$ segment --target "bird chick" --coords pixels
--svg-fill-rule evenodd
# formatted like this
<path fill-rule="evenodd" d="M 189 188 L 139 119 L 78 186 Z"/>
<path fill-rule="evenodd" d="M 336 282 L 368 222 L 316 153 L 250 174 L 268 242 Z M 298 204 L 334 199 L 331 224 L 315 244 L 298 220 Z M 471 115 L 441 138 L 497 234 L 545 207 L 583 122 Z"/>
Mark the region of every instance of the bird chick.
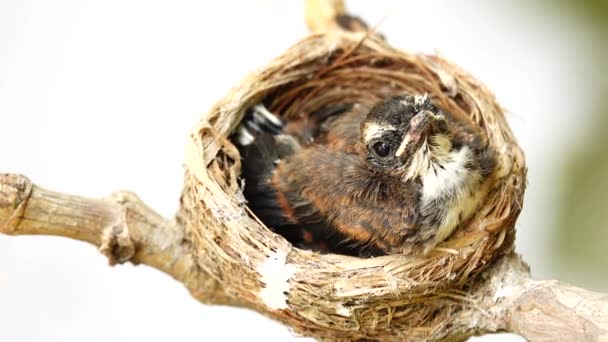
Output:
<path fill-rule="evenodd" d="M 272 229 L 300 245 L 322 241 L 324 245 L 318 250 L 363 256 L 396 253 L 410 253 L 425 254 L 448 237 L 460 224 L 470 218 L 487 192 L 486 182 L 493 168 L 493 154 L 476 131 L 447 113 L 440 111 L 427 96 L 402 95 L 390 97 L 373 106 L 369 111 L 352 110 L 337 114 L 317 132 L 314 142 L 301 144 L 297 136 L 261 130 L 249 145 L 240 147 L 244 158 L 245 195 L 253 212 Z"/>

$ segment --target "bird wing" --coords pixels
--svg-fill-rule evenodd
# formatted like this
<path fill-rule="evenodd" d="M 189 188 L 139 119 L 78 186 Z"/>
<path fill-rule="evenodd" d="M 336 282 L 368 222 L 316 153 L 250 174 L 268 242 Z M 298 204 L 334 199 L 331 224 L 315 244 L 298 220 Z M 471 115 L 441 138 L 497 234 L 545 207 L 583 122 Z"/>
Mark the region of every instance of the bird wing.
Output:
<path fill-rule="evenodd" d="M 300 150 L 293 138 L 285 135 L 274 136 L 263 132 L 250 145 L 241 146 L 242 162 L 243 168 L 242 173 L 245 183 L 243 193 L 252 212 L 266 225 L 274 231 L 282 235 L 295 245 L 323 252 L 329 252 L 331 246 L 345 238 L 328 233 L 327 222 L 320 212 L 309 200 L 302 196 L 297 188 L 278 189 L 272 181 L 273 175 L 278 161 L 298 152 Z M 353 252 L 346 250 L 340 250 L 345 254 L 353 254 Z"/>
<path fill-rule="evenodd" d="M 321 251 L 363 256 L 384 254 L 397 248 L 415 227 L 417 198 L 412 186 L 406 186 L 399 180 L 371 172 L 358 149 L 360 145 L 360 126 L 368 111 L 362 105 L 327 108 L 311 114 L 312 120 L 305 123 L 294 121 L 288 124 L 284 131 L 289 134 L 272 135 L 264 133 L 255 138 L 252 144 L 242 148 L 243 162 L 244 194 L 250 208 L 266 225 L 296 245 Z M 294 142 L 288 148 L 282 147 L 282 140 Z M 301 149 L 296 140 L 306 143 Z"/>
<path fill-rule="evenodd" d="M 291 156 L 279 164 L 272 179 L 273 188 L 280 194 L 286 194 L 283 203 L 293 220 L 306 225 L 307 216 L 301 216 L 295 208 L 304 208 L 308 212 L 314 212 L 316 217 L 321 217 L 324 221 L 325 235 L 329 232 L 343 237 L 342 246 L 359 249 L 364 253 L 379 254 L 378 250 L 385 252 L 399 247 L 404 236 L 409 234 L 415 228 L 417 217 L 417 194 L 414 186 L 373 173 L 366 167 L 364 159 L 359 155 L 336 150 L 324 145 L 312 145 Z M 292 200 L 297 194 L 297 202 Z"/>

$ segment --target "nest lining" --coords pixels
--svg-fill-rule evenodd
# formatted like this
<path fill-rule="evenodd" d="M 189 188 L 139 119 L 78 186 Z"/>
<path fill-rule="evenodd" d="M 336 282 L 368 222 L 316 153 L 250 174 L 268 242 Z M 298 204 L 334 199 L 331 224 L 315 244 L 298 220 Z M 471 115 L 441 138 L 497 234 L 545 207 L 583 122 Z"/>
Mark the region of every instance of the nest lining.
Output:
<path fill-rule="evenodd" d="M 311 36 L 292 47 L 266 67 L 248 77 L 235 87 L 204 116 L 192 135 L 187 154 L 185 187 L 183 192 L 181 214 L 191 238 L 196 241 L 199 265 L 224 285 L 226 293 L 290 325 L 299 333 L 330 339 L 427 337 L 436 335 L 448 321 L 449 313 L 471 304 L 463 298 L 473 278 L 491 262 L 513 248 L 515 221 L 521 209 L 526 173 L 524 158 L 509 128 L 502 110 L 489 90 L 466 72 L 437 56 L 414 54 L 397 50 L 378 38 L 359 33 L 334 32 Z M 369 106 L 388 96 L 405 93 L 428 93 L 438 106 L 465 120 L 472 120 L 498 154 L 494 183 L 483 205 L 471 219 L 427 257 L 396 255 L 367 259 L 330 254 L 324 255 L 294 248 L 282 237 L 269 230 L 249 212 L 241 191 L 239 152 L 228 138 L 237 126 L 248 108 L 260 102 L 267 104 L 270 110 L 289 119 L 338 103 L 353 102 Z"/>

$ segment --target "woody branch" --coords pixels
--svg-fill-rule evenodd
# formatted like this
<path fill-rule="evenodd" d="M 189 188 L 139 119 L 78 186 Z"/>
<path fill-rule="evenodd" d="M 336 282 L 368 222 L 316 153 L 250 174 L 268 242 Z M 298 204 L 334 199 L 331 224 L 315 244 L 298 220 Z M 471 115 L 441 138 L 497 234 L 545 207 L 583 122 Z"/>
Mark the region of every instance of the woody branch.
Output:
<path fill-rule="evenodd" d="M 196 264 L 193 252 L 194 248 L 187 239 L 183 227 L 173 220 L 164 219 L 145 205 L 132 193 L 118 192 L 105 199 L 91 199 L 49 191 L 32 184 L 26 177 L 12 174 L 0 174 L 0 232 L 9 235 L 50 235 L 61 236 L 88 242 L 98 246 L 101 252 L 109 258 L 111 264 L 127 262 L 146 264 L 168 274 L 185 285 L 196 298 L 205 303 L 244 306 L 242 302 L 226 295 L 221 285 Z M 589 291 L 556 281 L 537 281 L 529 279 L 529 270 L 516 254 L 511 254 L 486 272 L 484 279 L 468 296 L 475 304 L 452 319 L 460 322 L 448 335 L 463 336 L 501 331 L 507 331 L 519 334 L 531 341 L 568 340 L 575 341 L 608 339 L 608 296 Z M 476 317 L 476 319 L 462 320 L 466 317 Z"/>
<path fill-rule="evenodd" d="M 87 242 L 99 247 L 100 252 L 108 257 L 110 264 L 129 262 L 148 265 L 166 273 L 185 285 L 196 298 L 206 303 L 239 305 L 233 299 L 226 296 L 221 286 L 202 269 L 196 263 L 191 246 L 184 234 L 184 229 L 174 220 L 165 219 L 146 206 L 135 194 L 128 192 L 117 192 L 105 199 L 92 199 L 50 191 L 34 185 L 24 176 L 13 174 L 0 174 L 0 232 L 9 235 L 47 235 L 60 236 Z"/>

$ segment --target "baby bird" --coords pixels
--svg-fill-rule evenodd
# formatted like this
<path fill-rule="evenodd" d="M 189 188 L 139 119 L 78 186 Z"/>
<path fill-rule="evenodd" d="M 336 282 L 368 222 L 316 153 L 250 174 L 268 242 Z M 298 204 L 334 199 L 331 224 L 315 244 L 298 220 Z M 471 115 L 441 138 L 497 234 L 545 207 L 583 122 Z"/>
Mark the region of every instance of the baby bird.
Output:
<path fill-rule="evenodd" d="M 370 256 L 399 253 L 408 254 L 426 254 L 449 236 L 462 223 L 470 218 L 487 193 L 488 184 L 494 165 L 494 154 L 478 131 L 446 112 L 439 110 L 426 95 L 402 95 L 386 98 L 367 111 L 358 106 L 340 106 L 315 113 L 307 125 L 287 125 L 260 105 L 256 106 L 237 131 L 236 140 L 243 158 L 244 194 L 250 208 L 266 225 L 298 246 L 328 252 L 360 256 Z"/>

